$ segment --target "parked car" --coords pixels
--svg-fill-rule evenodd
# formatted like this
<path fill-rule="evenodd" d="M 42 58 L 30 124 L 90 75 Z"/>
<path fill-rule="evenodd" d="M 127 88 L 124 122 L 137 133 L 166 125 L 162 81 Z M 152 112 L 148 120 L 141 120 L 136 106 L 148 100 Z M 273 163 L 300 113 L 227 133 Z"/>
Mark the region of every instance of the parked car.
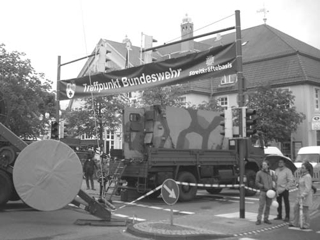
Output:
<path fill-rule="evenodd" d="M 303 147 L 299 149 L 297 156 L 294 162 L 295 165 L 298 169 L 296 173 L 295 172 L 295 177 L 298 177 L 299 175 L 299 168 L 300 170 L 302 164 L 304 161 L 308 161 L 312 164 L 313 168 L 313 181 L 315 181 L 319 182 L 320 180 L 320 146 L 306 146 L 308 147 Z"/>

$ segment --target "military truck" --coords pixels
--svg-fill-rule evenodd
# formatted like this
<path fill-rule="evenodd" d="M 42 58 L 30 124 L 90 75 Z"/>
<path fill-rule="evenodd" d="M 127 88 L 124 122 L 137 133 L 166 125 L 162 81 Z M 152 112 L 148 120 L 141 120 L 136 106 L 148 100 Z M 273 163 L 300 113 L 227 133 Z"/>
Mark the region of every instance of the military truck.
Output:
<path fill-rule="evenodd" d="M 223 119 L 220 112 L 179 108 L 155 105 L 143 108 L 125 108 L 123 114 L 123 153 L 124 159 L 121 161 L 125 167 L 121 175 L 121 180 L 126 181 L 126 185 L 118 186 L 122 191 L 123 198 L 145 193 L 157 187 L 169 178 L 182 182 L 202 184 L 239 184 L 239 167 L 238 140 L 225 138 L 221 133 L 223 129 L 220 124 Z M 253 147 L 249 140 L 246 144 L 247 149 L 245 159 L 245 167 L 246 185 L 255 188 L 255 176 L 260 166 L 264 156 L 263 148 Z M 198 186 L 180 185 L 180 201 L 191 201 L 196 195 Z M 210 193 L 218 193 L 223 189 L 220 187 L 205 188 Z M 246 190 L 246 195 L 254 195 L 256 191 Z M 117 162 L 111 163 L 111 169 L 116 169 Z M 155 197 L 159 195 L 161 191 L 156 191 L 151 195 Z"/>

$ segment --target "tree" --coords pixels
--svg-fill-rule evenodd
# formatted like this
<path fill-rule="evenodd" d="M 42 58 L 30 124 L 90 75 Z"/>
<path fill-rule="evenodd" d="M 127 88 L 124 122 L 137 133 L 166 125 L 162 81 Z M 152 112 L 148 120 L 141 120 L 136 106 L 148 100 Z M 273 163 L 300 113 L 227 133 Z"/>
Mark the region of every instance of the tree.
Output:
<path fill-rule="evenodd" d="M 122 116 L 121 114 L 124 107 L 128 105 L 127 100 L 123 95 L 118 95 L 116 96 L 109 96 L 92 98 L 88 98 L 81 100 L 82 109 L 78 110 L 72 111 L 66 114 L 66 118 L 68 123 L 68 128 L 72 129 L 74 130 L 73 137 L 81 136 L 81 135 L 85 134 L 89 137 L 95 137 L 99 139 L 103 139 L 103 129 L 106 128 L 110 131 L 114 131 L 120 127 Z"/>
<path fill-rule="evenodd" d="M 223 112 L 224 108 L 220 105 L 218 100 L 212 97 L 211 96 L 208 102 L 204 101 L 200 104 L 196 105 L 191 105 L 190 107 L 194 109 L 206 110 L 211 111 L 216 111 Z"/>
<path fill-rule="evenodd" d="M 6 117 L 3 123 L 17 135 L 23 138 L 34 139 L 44 132 L 45 128 L 43 120 L 40 120 L 39 117 L 47 112 L 54 116 L 55 111 L 54 108 L 54 93 L 50 92 L 51 88 L 52 82 L 46 79 L 43 73 L 37 73 L 31 65 L 30 59 L 25 58 L 26 54 L 17 51 L 7 52 L 4 44 L 0 44 L 0 86 L 6 105 Z"/>
<path fill-rule="evenodd" d="M 265 141 L 268 142 L 274 141 L 279 142 L 283 142 L 290 141 L 291 134 L 297 130 L 299 124 L 305 119 L 305 115 L 302 113 L 298 113 L 294 104 L 295 96 L 293 96 L 291 92 L 285 89 L 281 89 L 273 88 L 269 85 L 262 85 L 253 90 L 248 93 L 249 97 L 249 101 L 246 105 L 247 107 L 252 109 L 256 109 L 257 113 L 257 130 L 263 133 Z"/>
<path fill-rule="evenodd" d="M 170 106 L 179 107 L 183 107 L 187 104 L 186 103 L 182 97 L 187 92 L 187 88 L 186 85 L 180 85 L 182 84 L 177 85 L 160 87 L 157 87 L 144 90 L 139 101 L 140 105 L 144 106 L 159 105 Z"/>

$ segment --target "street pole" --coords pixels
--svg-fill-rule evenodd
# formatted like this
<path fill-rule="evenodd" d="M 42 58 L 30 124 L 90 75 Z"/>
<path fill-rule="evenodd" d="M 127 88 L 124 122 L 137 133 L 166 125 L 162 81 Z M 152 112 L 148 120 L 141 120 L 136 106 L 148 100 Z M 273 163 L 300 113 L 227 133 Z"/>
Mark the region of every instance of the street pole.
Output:
<path fill-rule="evenodd" d="M 59 85 L 61 70 L 61 56 L 58 56 L 58 60 L 57 77 L 57 86 L 56 90 L 57 88 L 56 99 L 56 121 L 58 125 L 58 129 L 60 129 L 60 117 L 59 115 L 60 111 L 60 107 L 59 96 L 58 98 L 59 94 Z M 58 132 L 58 140 L 60 139 L 60 135 Z"/>
<path fill-rule="evenodd" d="M 244 164 L 245 150 L 245 140 L 243 137 L 243 124 L 246 124 L 241 120 L 243 120 L 242 113 L 242 109 L 241 109 L 244 105 L 244 94 L 243 96 L 244 82 L 242 64 L 242 49 L 241 30 L 240 15 L 240 11 L 236 9 L 235 13 L 236 27 L 236 54 L 237 68 L 238 90 L 238 104 L 240 108 L 239 115 L 239 136 L 240 134 L 239 143 L 239 160 L 240 180 L 239 178 L 240 186 L 240 218 L 245 218 L 245 193 L 244 182 L 245 168 Z"/>
<path fill-rule="evenodd" d="M 58 129 L 60 129 L 60 107 L 59 90 L 60 92 L 59 86 L 60 86 L 59 82 L 61 79 L 61 68 L 62 66 L 70 64 L 84 59 L 96 56 L 96 53 L 93 53 L 93 54 L 85 56 L 86 57 L 79 58 L 65 63 L 61 64 L 61 56 L 58 56 L 58 60 L 57 75 L 57 81 L 56 94 L 56 98 L 55 103 L 56 101 L 56 121 L 58 125 Z M 60 134 L 58 134 L 58 141 L 60 138 Z"/>

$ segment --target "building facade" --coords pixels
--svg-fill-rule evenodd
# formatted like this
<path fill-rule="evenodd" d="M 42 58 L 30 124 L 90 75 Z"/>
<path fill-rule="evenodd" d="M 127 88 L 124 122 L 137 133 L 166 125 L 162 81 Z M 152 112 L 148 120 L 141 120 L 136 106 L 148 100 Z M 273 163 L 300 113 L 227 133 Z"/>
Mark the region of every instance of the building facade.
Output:
<path fill-rule="evenodd" d="M 296 39 L 270 26 L 264 24 L 241 31 L 242 39 L 243 74 L 247 90 L 253 89 L 263 83 L 268 83 L 275 88 L 284 88 L 290 90 L 295 97 L 295 106 L 298 112 L 304 113 L 306 117 L 289 141 L 278 145 L 285 154 L 293 158 L 301 146 L 320 145 L 320 50 Z M 97 46 L 104 44 L 108 51 L 104 71 L 110 71 L 122 69 L 126 66 L 130 67 L 153 61 L 162 61 L 169 58 L 179 57 L 191 53 L 203 51 L 213 47 L 230 43 L 235 41 L 235 31 L 222 35 L 218 34 L 208 39 L 199 42 L 191 40 L 182 43 L 161 48 L 153 52 L 148 52 L 149 56 L 145 57 L 140 50 L 146 46 L 130 46 L 129 52 L 125 43 L 101 39 Z M 184 97 L 187 102 L 198 104 L 209 100 L 211 95 L 218 100 L 225 108 L 238 106 L 238 83 L 236 75 L 230 75 L 217 78 L 202 79 L 188 83 L 189 91 Z M 182 39 L 193 37 L 193 22 L 187 15 L 180 25 Z M 93 72 L 95 64 L 98 60 L 94 58 L 89 58 L 78 76 L 83 76 Z M 150 48 L 150 36 L 147 36 Z M 71 102 L 70 107 L 77 104 Z"/>

